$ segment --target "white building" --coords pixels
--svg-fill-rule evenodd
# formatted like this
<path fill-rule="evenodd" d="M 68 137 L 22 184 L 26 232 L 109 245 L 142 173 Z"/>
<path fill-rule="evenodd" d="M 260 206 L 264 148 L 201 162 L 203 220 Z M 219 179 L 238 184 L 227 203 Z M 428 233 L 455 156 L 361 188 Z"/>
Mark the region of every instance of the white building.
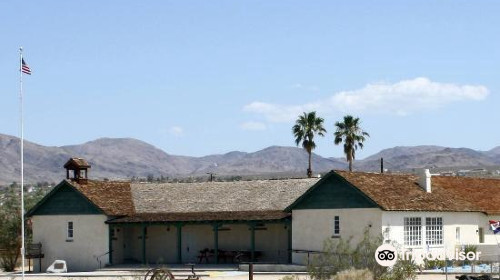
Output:
<path fill-rule="evenodd" d="M 265 180 L 228 182 L 145 184 L 141 183 L 98 181 L 87 179 L 89 165 L 82 159 L 71 159 L 66 165 L 67 177 L 27 214 L 32 222 L 34 243 L 42 243 L 44 256 L 42 270 L 56 259 L 66 260 L 70 271 L 88 271 L 107 265 L 134 263 L 171 263 L 202 262 L 219 263 L 249 260 L 280 263 L 307 263 L 307 251 L 321 251 L 325 240 L 353 237 L 353 242 L 358 242 L 367 227 L 372 235 L 383 235 L 385 240 L 395 242 L 407 249 L 436 249 L 445 248 L 450 251 L 463 244 L 477 245 L 484 255 L 498 253 L 496 239 L 488 228 L 488 219 L 500 219 L 500 206 L 496 202 L 500 193 L 500 180 L 441 176 L 432 177 L 426 172 L 419 177 L 412 175 L 396 175 L 338 171 L 332 171 L 320 179 Z"/>

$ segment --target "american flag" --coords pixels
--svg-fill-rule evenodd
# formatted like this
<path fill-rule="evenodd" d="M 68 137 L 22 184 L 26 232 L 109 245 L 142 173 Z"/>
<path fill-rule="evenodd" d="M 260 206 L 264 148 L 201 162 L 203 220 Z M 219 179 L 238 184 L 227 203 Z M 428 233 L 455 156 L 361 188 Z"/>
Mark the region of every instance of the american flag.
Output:
<path fill-rule="evenodd" d="M 494 233 L 495 234 L 499 232 L 500 232 L 500 221 L 489 220 L 491 221 L 489 221 L 490 227 L 490 228 Z"/>
<path fill-rule="evenodd" d="M 31 70 L 29 66 L 25 63 L 24 59 L 22 59 L 22 66 L 21 70 L 23 74 L 24 73 L 30 75 L 31 75 Z"/>

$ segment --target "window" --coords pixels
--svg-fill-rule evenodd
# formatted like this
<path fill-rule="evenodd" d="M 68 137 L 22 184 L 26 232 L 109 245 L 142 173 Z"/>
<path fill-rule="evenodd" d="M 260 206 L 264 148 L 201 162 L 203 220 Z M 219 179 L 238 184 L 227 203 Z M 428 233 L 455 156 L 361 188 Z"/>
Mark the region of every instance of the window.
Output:
<path fill-rule="evenodd" d="M 484 231 L 482 227 L 479 227 L 478 231 L 479 237 L 479 243 L 484 243 Z"/>
<path fill-rule="evenodd" d="M 335 236 L 339 236 L 340 234 L 340 218 L 339 216 L 335 216 L 334 219 L 333 235 Z"/>
<path fill-rule="evenodd" d="M 443 243 L 443 230 L 442 217 L 427 217 L 426 220 L 426 244 L 429 245 L 442 245 Z"/>
<path fill-rule="evenodd" d="M 73 239 L 74 234 L 73 223 L 72 221 L 69 221 L 67 225 L 67 238 L 69 239 Z"/>
<path fill-rule="evenodd" d="M 461 243 L 460 228 L 461 227 L 456 227 L 456 241 L 457 243 Z"/>
<path fill-rule="evenodd" d="M 421 219 L 420 217 L 405 217 L 404 220 L 404 245 L 407 246 L 420 246 L 422 242 L 421 234 L 422 230 Z"/>

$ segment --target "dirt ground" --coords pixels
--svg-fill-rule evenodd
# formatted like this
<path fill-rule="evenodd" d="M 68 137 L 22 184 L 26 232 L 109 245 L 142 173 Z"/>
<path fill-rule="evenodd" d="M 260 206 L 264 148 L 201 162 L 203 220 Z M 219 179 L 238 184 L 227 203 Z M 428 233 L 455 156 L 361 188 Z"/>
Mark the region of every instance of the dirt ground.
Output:
<path fill-rule="evenodd" d="M 143 276 L 139 275 L 134 275 L 126 272 L 109 274 L 107 275 L 100 272 L 94 272 L 90 273 L 69 273 L 65 275 L 43 274 L 27 274 L 24 278 L 35 280 L 113 280 L 117 279 L 122 280 L 143 280 Z M 203 273 L 202 279 L 219 280 L 248 280 L 248 273 L 235 271 L 235 272 L 213 272 Z M 264 273 L 266 274 L 254 274 L 254 280 L 279 280 L 288 274 L 281 273 L 283 274 Z M 436 275 L 419 275 L 417 280 L 451 280 L 455 279 L 455 275 Z M 0 273 L 0 280 L 21 280 L 21 275 L 9 273 Z M 304 274 L 298 275 L 301 280 L 309 280 L 308 276 Z M 175 279 L 187 279 L 186 275 L 178 275 Z"/>

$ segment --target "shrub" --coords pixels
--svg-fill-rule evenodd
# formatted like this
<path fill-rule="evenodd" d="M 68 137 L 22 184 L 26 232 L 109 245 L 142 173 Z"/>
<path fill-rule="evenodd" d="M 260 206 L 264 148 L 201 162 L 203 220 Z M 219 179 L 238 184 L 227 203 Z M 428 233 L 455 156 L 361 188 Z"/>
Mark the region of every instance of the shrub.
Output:
<path fill-rule="evenodd" d="M 336 275 L 333 279 L 334 280 L 373 280 L 374 278 L 373 273 L 369 270 L 368 269 L 358 270 L 351 268 L 352 269 L 345 270 L 338 273 Z"/>
<path fill-rule="evenodd" d="M 347 239 L 340 238 L 335 240 L 328 239 L 324 241 L 323 249 L 322 253 L 314 256 L 307 268 L 312 279 L 319 280 L 325 280 L 332 279 L 333 276 L 340 271 L 349 269 L 352 265 L 352 257 L 353 251 L 350 247 L 351 238 Z"/>
<path fill-rule="evenodd" d="M 292 275 L 288 275 L 281 278 L 280 280 L 300 280 L 300 277 L 294 274 Z"/>
<path fill-rule="evenodd" d="M 440 268 L 445 266 L 445 261 L 443 260 L 432 260 L 424 259 L 424 265 L 425 269 L 431 269 Z"/>
<path fill-rule="evenodd" d="M 351 248 L 351 243 L 352 237 L 346 240 L 341 238 L 334 241 L 328 238 L 325 242 L 322 253 L 313 258 L 308 268 L 311 278 L 315 280 L 323 280 L 332 279 L 338 272 L 352 269 L 363 270 L 368 269 L 371 273 L 373 278 L 378 279 L 387 272 L 387 268 L 379 265 L 376 261 L 374 256 L 377 248 L 382 244 L 383 240 L 382 236 L 374 237 L 369 234 L 369 230 L 367 227 L 364 232 L 363 239 L 356 245 L 354 249 Z"/>
<path fill-rule="evenodd" d="M 366 269 L 370 270 L 373 274 L 374 278 L 378 278 L 386 272 L 387 268 L 379 265 L 376 261 L 374 257 L 376 250 L 383 242 L 382 236 L 374 237 L 370 235 L 368 227 L 363 232 L 363 239 L 358 244 L 353 252 L 354 266 L 357 269 Z"/>
<path fill-rule="evenodd" d="M 379 278 L 376 279 L 381 280 L 417 280 L 417 273 L 418 267 L 414 261 L 410 259 L 411 260 L 404 260 L 398 259 L 395 265 L 388 271 Z"/>
<path fill-rule="evenodd" d="M 468 244 L 464 246 L 464 251 L 466 255 L 468 253 L 471 252 L 477 253 L 477 246 Z M 474 261 L 471 261 L 466 259 L 464 262 L 465 264 L 470 265 L 474 263 Z"/>

